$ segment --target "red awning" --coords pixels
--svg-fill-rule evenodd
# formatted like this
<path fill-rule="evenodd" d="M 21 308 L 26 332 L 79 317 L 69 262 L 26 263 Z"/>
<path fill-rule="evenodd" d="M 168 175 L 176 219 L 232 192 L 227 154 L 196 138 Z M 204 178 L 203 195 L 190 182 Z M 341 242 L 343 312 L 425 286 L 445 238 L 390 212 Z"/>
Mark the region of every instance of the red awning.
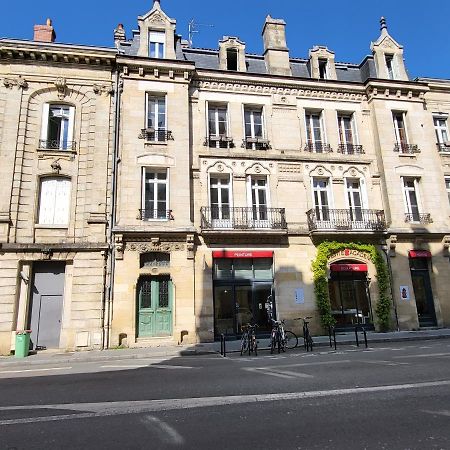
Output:
<path fill-rule="evenodd" d="M 430 251 L 424 250 L 410 250 L 409 253 L 409 258 L 432 258 L 432 255 Z"/>
<path fill-rule="evenodd" d="M 330 266 L 330 270 L 334 272 L 367 272 L 368 268 L 366 264 L 331 264 Z"/>
<path fill-rule="evenodd" d="M 273 251 L 252 251 L 240 250 L 238 251 L 222 250 L 220 251 L 213 251 L 213 258 L 236 258 L 234 259 L 241 258 L 273 258 Z"/>

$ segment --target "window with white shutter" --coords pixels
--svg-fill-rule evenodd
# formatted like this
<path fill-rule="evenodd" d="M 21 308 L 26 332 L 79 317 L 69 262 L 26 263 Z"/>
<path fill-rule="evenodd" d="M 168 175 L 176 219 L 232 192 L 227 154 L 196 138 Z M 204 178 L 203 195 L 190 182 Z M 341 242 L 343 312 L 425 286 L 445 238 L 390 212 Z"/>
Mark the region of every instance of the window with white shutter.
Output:
<path fill-rule="evenodd" d="M 45 178 L 41 179 L 39 208 L 38 223 L 44 225 L 67 225 L 69 221 L 69 213 L 70 199 L 71 183 L 70 179 L 54 177 L 56 178 Z"/>

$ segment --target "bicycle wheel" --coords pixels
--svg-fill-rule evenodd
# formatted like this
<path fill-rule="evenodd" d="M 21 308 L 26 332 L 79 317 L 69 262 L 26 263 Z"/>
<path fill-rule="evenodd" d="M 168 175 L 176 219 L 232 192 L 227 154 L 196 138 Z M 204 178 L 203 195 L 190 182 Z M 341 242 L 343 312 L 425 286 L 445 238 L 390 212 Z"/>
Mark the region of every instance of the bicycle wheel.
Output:
<path fill-rule="evenodd" d="M 307 346 L 309 346 L 311 353 L 313 350 L 313 340 L 308 330 L 307 337 Z"/>
<path fill-rule="evenodd" d="M 241 356 L 245 353 L 248 347 L 248 336 L 245 332 L 242 336 L 241 341 L 241 345 L 240 352 Z"/>
<path fill-rule="evenodd" d="M 298 346 L 298 337 L 291 331 L 285 331 L 285 345 L 287 349 L 292 349 Z"/>
<path fill-rule="evenodd" d="M 281 334 L 279 331 L 277 334 L 277 345 L 278 353 L 282 352 L 281 351 L 282 343 Z"/>

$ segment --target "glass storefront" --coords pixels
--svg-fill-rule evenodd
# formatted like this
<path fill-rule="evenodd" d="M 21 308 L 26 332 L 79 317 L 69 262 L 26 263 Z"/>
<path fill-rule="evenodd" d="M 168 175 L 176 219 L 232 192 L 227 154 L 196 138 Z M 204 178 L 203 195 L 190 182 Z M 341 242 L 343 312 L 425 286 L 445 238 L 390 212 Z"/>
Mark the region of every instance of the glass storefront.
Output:
<path fill-rule="evenodd" d="M 214 283 L 214 328 L 216 338 L 222 334 L 229 335 L 237 335 L 241 333 L 241 326 L 251 322 L 258 325 L 257 333 L 270 332 L 270 327 L 265 309 L 269 296 L 273 295 L 273 258 L 265 257 L 257 258 L 245 257 L 243 258 L 214 258 L 214 267 L 213 271 Z"/>
<path fill-rule="evenodd" d="M 369 292 L 367 274 L 367 269 L 364 270 L 364 265 L 347 262 L 340 262 L 341 264 L 331 265 L 331 277 L 329 281 L 329 294 L 332 313 L 338 327 L 348 327 L 360 324 L 368 326 L 372 325 L 372 315 Z"/>

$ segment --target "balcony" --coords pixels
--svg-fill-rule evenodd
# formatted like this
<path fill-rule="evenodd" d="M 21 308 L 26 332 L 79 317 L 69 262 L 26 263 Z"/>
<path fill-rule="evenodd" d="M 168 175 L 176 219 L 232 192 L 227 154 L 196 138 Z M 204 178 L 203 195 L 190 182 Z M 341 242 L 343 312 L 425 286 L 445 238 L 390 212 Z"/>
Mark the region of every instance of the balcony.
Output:
<path fill-rule="evenodd" d="M 39 149 L 55 150 L 59 150 L 63 151 L 68 150 L 72 151 L 76 150 L 76 142 L 74 141 L 62 141 L 55 139 L 56 140 L 50 139 L 51 140 L 46 139 L 48 140 L 39 140 Z"/>
<path fill-rule="evenodd" d="M 307 212 L 309 231 L 350 231 L 354 230 L 367 231 L 382 231 L 386 230 L 386 224 L 384 210 L 362 209 L 340 209 L 314 208 Z"/>
<path fill-rule="evenodd" d="M 398 152 L 401 154 L 407 154 L 412 155 L 420 153 L 420 150 L 417 145 L 410 144 L 406 143 L 396 143 L 394 147 L 394 152 Z"/>
<path fill-rule="evenodd" d="M 271 208 L 261 207 L 257 208 L 249 207 L 201 207 L 201 226 L 202 230 L 287 230 L 287 226 L 284 208 Z"/>
<path fill-rule="evenodd" d="M 171 131 L 164 129 L 144 128 L 146 129 L 142 129 L 140 134 L 138 137 L 139 139 L 143 139 L 148 142 L 166 142 L 169 140 L 173 140 L 173 136 Z"/>
<path fill-rule="evenodd" d="M 346 144 L 339 144 L 337 151 L 339 153 L 349 155 L 360 155 L 365 153 L 362 145 L 357 145 L 348 143 Z"/>
<path fill-rule="evenodd" d="M 412 223 L 429 224 L 433 222 L 430 213 L 421 213 L 415 212 L 413 213 L 405 213 L 405 222 L 408 223 Z"/>
<path fill-rule="evenodd" d="M 437 143 L 438 152 L 441 153 L 450 153 L 450 141 L 447 141 L 443 143 Z"/>
<path fill-rule="evenodd" d="M 220 148 L 225 149 L 234 148 L 235 146 L 233 140 L 233 138 L 228 136 L 222 135 L 211 135 L 208 137 L 206 137 L 203 145 L 212 148 Z"/>
<path fill-rule="evenodd" d="M 138 213 L 137 219 L 140 220 L 144 221 L 149 220 L 174 220 L 174 218 L 172 214 L 172 210 L 156 209 L 140 209 Z"/>
<path fill-rule="evenodd" d="M 318 142 L 307 142 L 305 146 L 304 150 L 308 152 L 315 153 L 330 153 L 333 151 L 330 145 L 330 144 Z"/>
<path fill-rule="evenodd" d="M 246 137 L 243 141 L 241 148 L 251 149 L 256 150 L 267 150 L 271 149 L 270 143 L 268 139 L 261 137 Z"/>

